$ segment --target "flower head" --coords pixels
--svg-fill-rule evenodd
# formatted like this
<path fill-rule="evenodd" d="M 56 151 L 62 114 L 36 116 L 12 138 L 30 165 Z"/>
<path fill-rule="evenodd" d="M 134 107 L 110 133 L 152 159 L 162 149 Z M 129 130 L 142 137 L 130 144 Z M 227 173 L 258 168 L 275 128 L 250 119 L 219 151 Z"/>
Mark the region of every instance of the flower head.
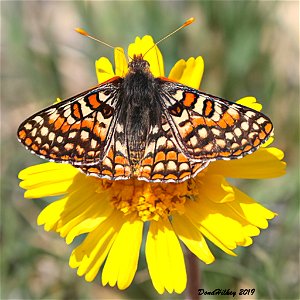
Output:
<path fill-rule="evenodd" d="M 112 181 L 86 176 L 70 165 L 51 163 L 42 164 L 30 167 L 20 172 L 19 177 L 22 181 L 19 185 L 26 190 L 24 198 L 40 198 L 48 196 L 61 196 L 60 200 L 54 200 L 38 216 L 38 225 L 44 225 L 45 231 L 55 231 L 70 244 L 79 235 L 86 234 L 84 241 L 73 250 L 70 259 L 70 267 L 78 269 L 77 273 L 88 281 L 93 281 L 103 264 L 102 284 L 116 285 L 121 289 L 127 288 L 131 283 L 137 270 L 140 250 L 145 223 L 149 223 L 146 239 L 146 258 L 151 279 L 156 290 L 160 293 L 165 291 L 180 293 L 185 289 L 187 280 L 184 258 L 180 243 L 181 242 L 202 261 L 207 264 L 212 263 L 215 259 L 205 240 L 209 240 L 229 255 L 236 255 L 233 250 L 238 246 L 248 246 L 253 242 L 251 237 L 259 235 L 260 230 L 268 227 L 268 220 L 273 218 L 276 214 L 265 208 L 227 181 L 225 177 L 238 178 L 270 178 L 283 175 L 285 171 L 282 151 L 270 146 L 271 140 L 255 153 L 238 160 L 213 162 L 194 178 L 180 183 L 150 183 L 133 179 L 122 181 Z M 168 78 L 199 89 L 204 67 L 203 59 L 198 57 L 178 61 L 172 69 Z M 150 64 L 150 69 L 154 76 L 165 76 L 162 55 L 150 36 L 145 36 L 129 46 L 128 55 L 132 57 L 142 53 Z M 115 48 L 115 72 L 107 58 L 102 57 L 96 61 L 96 70 L 99 83 L 103 82 L 116 75 L 123 77 L 127 71 L 127 63 L 123 48 Z M 260 110 L 261 106 L 252 96 L 238 100 L 241 104 Z"/>

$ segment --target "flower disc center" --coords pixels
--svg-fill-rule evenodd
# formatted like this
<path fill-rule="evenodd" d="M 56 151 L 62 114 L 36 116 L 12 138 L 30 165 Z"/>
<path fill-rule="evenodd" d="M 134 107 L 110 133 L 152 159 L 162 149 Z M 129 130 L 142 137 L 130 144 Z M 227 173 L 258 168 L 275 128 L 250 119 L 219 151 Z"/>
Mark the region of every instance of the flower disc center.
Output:
<path fill-rule="evenodd" d="M 180 214 L 184 213 L 184 205 L 186 200 L 192 196 L 191 190 L 194 183 L 192 180 L 188 180 L 182 183 L 169 183 L 165 184 L 159 183 L 150 183 L 133 179 L 123 181 L 105 181 L 105 188 L 109 190 L 111 195 L 110 200 L 113 206 L 125 214 L 135 213 L 137 218 L 143 221 L 158 220 L 161 218 L 167 218 L 175 211 Z"/>

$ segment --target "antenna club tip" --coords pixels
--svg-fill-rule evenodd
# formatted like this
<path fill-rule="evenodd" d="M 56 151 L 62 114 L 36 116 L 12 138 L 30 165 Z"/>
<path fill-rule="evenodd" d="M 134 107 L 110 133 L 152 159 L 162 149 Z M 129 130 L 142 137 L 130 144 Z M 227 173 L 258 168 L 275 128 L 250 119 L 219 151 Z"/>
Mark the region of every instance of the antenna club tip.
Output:
<path fill-rule="evenodd" d="M 183 25 L 183 27 L 187 26 L 191 24 L 195 21 L 195 18 L 193 17 L 189 18 Z"/>
<path fill-rule="evenodd" d="M 86 31 L 81 28 L 75 28 L 74 30 L 78 33 L 84 35 L 84 36 L 88 36 L 89 35 Z"/>

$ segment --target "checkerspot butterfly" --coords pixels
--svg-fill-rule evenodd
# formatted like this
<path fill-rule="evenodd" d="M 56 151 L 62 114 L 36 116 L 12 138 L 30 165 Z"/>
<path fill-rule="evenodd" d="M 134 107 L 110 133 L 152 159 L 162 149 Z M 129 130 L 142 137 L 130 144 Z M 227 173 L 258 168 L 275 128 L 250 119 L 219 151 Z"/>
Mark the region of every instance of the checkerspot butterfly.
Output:
<path fill-rule="evenodd" d="M 140 55 L 136 55 L 129 64 L 127 75 L 123 78 L 117 76 L 89 90 L 51 106 L 35 114 L 23 122 L 18 129 L 18 138 L 31 152 L 51 161 L 71 164 L 86 174 L 111 180 L 128 179 L 133 177 L 150 182 L 181 182 L 194 176 L 215 160 L 228 160 L 240 158 L 255 151 L 271 134 L 273 127 L 270 119 L 263 114 L 249 108 L 200 91 L 162 77 L 156 78 L 151 74 L 148 62 Z"/>

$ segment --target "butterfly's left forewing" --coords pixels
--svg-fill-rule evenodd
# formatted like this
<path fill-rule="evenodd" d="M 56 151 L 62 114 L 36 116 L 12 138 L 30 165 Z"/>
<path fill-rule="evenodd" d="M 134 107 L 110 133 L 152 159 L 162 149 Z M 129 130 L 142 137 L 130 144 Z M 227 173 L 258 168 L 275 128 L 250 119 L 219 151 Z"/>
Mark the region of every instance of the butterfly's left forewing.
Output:
<path fill-rule="evenodd" d="M 66 100 L 53 105 L 35 114 L 23 122 L 18 129 L 18 139 L 32 152 L 42 157 L 58 162 L 67 162 L 77 166 L 96 164 L 104 158 L 111 146 L 111 142 L 116 121 L 118 101 L 119 87 L 121 79 L 117 77 L 92 89 Z"/>
<path fill-rule="evenodd" d="M 271 122 L 268 117 L 259 112 L 238 104 L 210 95 L 201 92 L 183 85 L 160 79 L 156 80 L 160 80 L 162 91 L 160 100 L 166 112 L 167 118 L 176 139 L 183 152 L 192 160 L 210 161 L 218 159 L 231 159 L 240 158 L 256 150 L 271 134 L 273 127 Z"/>

